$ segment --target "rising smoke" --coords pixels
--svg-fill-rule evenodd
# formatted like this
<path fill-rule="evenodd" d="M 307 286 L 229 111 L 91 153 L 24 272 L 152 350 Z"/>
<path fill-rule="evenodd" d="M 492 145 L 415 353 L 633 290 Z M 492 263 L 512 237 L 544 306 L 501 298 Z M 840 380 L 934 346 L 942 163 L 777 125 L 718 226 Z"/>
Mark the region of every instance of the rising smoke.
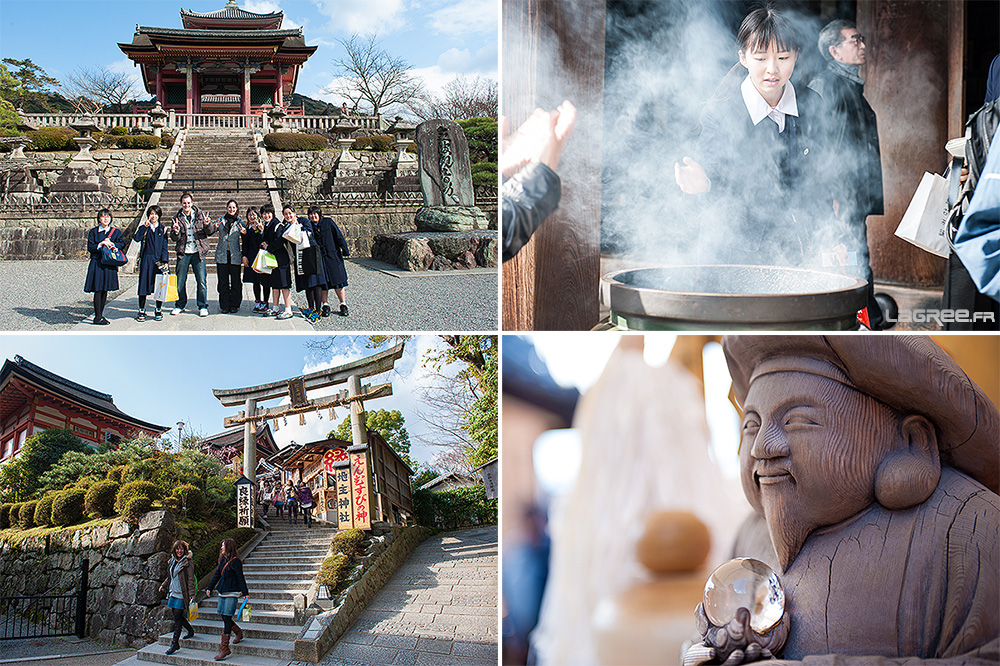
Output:
<path fill-rule="evenodd" d="M 566 97 L 579 107 L 578 129 L 563 158 L 564 193 L 572 191 L 573 159 L 591 160 L 590 151 L 601 149 L 601 252 L 641 261 L 680 265 L 711 263 L 714 242 L 732 242 L 726 219 L 710 219 L 704 196 L 683 194 L 674 182 L 673 165 L 687 155 L 698 160 L 699 119 L 706 101 L 713 96 L 727 72 L 737 64 L 739 80 L 747 74 L 738 64 L 735 32 L 752 3 L 727 0 L 608 0 L 604 36 L 586 27 L 587 2 L 579 3 L 581 12 L 567 12 L 556 29 L 542 28 L 531 46 L 537 55 L 536 80 L 524 82 L 505 77 L 503 86 L 525 87 L 542 108 L 553 108 Z M 797 250 L 781 256 L 760 257 L 760 263 L 836 271 L 821 265 L 821 256 L 849 236 L 846 222 L 837 220 L 831 213 L 821 219 L 796 220 L 797 224 L 810 225 L 813 245 L 807 252 Z M 815 45 L 819 29 L 832 18 L 797 14 L 781 3 L 776 4 L 798 25 L 803 45 L 791 82 L 801 98 L 811 77 L 826 66 Z M 586 90 L 575 91 L 572 84 L 581 65 L 574 59 L 587 52 L 593 39 L 604 38 L 604 100 L 588 106 Z M 505 60 L 512 41 L 531 42 L 505 23 Z M 574 200 L 566 196 L 563 207 L 569 219 L 575 219 Z M 579 136 L 589 136 L 585 146 L 576 141 Z M 752 202 L 734 201 L 733 206 L 750 206 Z M 819 181 L 836 177 L 832 173 L 820 175 Z"/>

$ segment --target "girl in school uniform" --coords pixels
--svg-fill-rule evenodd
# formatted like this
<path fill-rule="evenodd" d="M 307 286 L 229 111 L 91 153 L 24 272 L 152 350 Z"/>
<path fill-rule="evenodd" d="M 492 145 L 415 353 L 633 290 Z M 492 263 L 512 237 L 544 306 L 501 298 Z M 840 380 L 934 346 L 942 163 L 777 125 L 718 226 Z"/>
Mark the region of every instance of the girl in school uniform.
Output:
<path fill-rule="evenodd" d="M 242 283 L 253 285 L 255 303 L 252 312 L 257 313 L 266 312 L 270 294 L 270 275 L 266 273 L 259 273 L 251 267 L 261 247 L 263 240 L 264 225 L 260 218 L 257 209 L 252 207 L 246 213 L 247 223 L 242 230 L 242 238 L 241 249 L 243 270 Z"/>
<path fill-rule="evenodd" d="M 832 197 L 823 177 L 823 142 L 819 130 L 819 97 L 806 87 L 797 90 L 790 81 L 801 46 L 796 31 L 787 17 L 767 5 L 750 12 L 743 21 L 737 36 L 738 64 L 733 67 L 702 112 L 697 162 L 687 157 L 675 165 L 675 180 L 684 193 L 702 195 L 704 205 L 699 237 L 700 260 L 711 263 L 766 265 L 799 265 L 811 261 L 813 228 L 832 214 Z"/>
<path fill-rule="evenodd" d="M 347 275 L 344 259 L 350 255 L 350 250 L 340 229 L 331 218 L 323 216 L 321 208 L 317 206 L 311 206 L 308 210 L 308 218 L 312 225 L 322 254 L 326 278 L 326 286 L 322 292 L 322 316 L 329 316 L 331 310 L 328 304 L 328 293 L 330 289 L 334 290 L 339 300 L 339 314 L 344 317 L 348 316 L 348 308 L 346 302 L 345 288 L 348 284 Z"/>
<path fill-rule="evenodd" d="M 322 293 L 327 287 L 327 279 L 321 250 L 317 237 L 316 230 L 309 217 L 299 217 L 298 221 L 303 230 L 303 234 L 308 238 L 310 247 L 303 249 L 299 247 L 296 251 L 296 271 L 295 278 L 297 291 L 305 291 L 307 300 L 307 307 L 303 312 L 303 316 L 311 322 L 318 321 L 321 315 Z"/>
<path fill-rule="evenodd" d="M 143 322 L 147 320 L 146 309 L 147 296 L 155 291 L 156 276 L 160 274 L 168 275 L 169 254 L 168 233 L 165 226 L 161 224 L 162 210 L 159 206 L 153 205 L 147 211 L 147 216 L 135 233 L 133 240 L 140 242 L 138 291 L 139 301 L 136 321 Z M 162 310 L 163 300 L 157 300 L 153 318 L 158 321 L 163 320 Z"/>
<path fill-rule="evenodd" d="M 294 213 L 287 215 L 280 222 L 274 215 L 274 207 L 266 203 L 261 209 L 261 215 L 265 225 L 264 230 L 264 241 L 261 246 L 276 257 L 277 265 L 270 274 L 270 286 L 272 290 L 272 308 L 267 312 L 267 316 L 274 316 L 278 319 L 287 319 L 292 318 L 290 289 L 292 280 L 291 275 L 290 259 L 283 235 L 295 220 Z M 284 310 L 279 310 L 279 299 L 284 301 Z"/>
<path fill-rule="evenodd" d="M 125 244 L 121 231 L 112 226 L 113 217 L 109 209 L 103 208 L 97 214 L 97 225 L 89 231 L 87 244 L 90 260 L 86 277 L 84 291 L 93 294 L 95 315 L 92 323 L 96 325 L 107 325 L 111 323 L 103 315 L 107 300 L 108 291 L 115 291 L 119 288 L 118 271 L 117 266 L 107 266 L 101 263 L 102 247 L 115 247 L 122 251 Z"/>

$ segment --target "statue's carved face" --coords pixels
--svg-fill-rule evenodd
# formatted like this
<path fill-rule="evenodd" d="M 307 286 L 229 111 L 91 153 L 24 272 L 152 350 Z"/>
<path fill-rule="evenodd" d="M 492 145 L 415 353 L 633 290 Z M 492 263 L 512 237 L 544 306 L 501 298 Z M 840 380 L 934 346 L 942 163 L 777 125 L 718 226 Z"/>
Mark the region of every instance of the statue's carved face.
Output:
<path fill-rule="evenodd" d="M 787 570 L 809 535 L 817 528 L 835 524 L 854 516 L 874 502 L 874 483 L 877 467 L 893 446 L 894 411 L 871 397 L 828 378 L 799 372 L 778 372 L 758 377 L 750 387 L 746 399 L 740 450 L 742 484 L 748 500 L 764 517 L 782 570 Z"/>

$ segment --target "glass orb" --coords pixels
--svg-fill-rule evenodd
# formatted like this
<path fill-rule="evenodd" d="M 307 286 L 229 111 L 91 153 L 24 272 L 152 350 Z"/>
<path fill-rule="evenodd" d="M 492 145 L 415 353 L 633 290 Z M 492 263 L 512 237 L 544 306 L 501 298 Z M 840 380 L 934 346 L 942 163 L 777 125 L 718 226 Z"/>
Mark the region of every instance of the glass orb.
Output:
<path fill-rule="evenodd" d="M 779 623 L 784 611 L 784 592 L 777 574 L 766 564 L 753 558 L 735 558 L 723 564 L 712 573 L 706 584 L 704 594 L 704 609 L 710 621 L 717 626 L 724 626 L 734 619 L 737 609 L 741 607 L 747 608 L 751 615 L 750 626 L 755 632 L 764 633 Z"/>

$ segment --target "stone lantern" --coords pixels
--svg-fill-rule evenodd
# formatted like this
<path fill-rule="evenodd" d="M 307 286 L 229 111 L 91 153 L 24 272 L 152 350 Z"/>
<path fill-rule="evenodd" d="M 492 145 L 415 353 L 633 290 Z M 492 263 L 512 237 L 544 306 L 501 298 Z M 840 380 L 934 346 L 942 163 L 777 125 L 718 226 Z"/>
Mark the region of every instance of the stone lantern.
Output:
<path fill-rule="evenodd" d="M 288 114 L 284 109 L 279 106 L 276 106 L 269 111 L 268 110 L 268 115 L 271 119 L 270 123 L 273 133 L 281 132 L 285 126 L 284 119 Z"/>
<path fill-rule="evenodd" d="M 166 119 L 169 115 L 162 107 L 158 99 L 153 108 L 147 113 L 151 118 L 151 126 L 153 129 L 153 135 L 158 137 L 162 136 L 162 131 L 167 125 Z"/>
<path fill-rule="evenodd" d="M 336 139 L 336 144 L 341 152 L 338 158 L 338 167 L 349 167 L 361 164 L 360 160 L 350 153 L 350 149 L 354 142 L 352 135 L 360 126 L 354 125 L 349 118 L 347 120 L 337 119 L 334 129 L 338 132 L 340 138 Z"/>

